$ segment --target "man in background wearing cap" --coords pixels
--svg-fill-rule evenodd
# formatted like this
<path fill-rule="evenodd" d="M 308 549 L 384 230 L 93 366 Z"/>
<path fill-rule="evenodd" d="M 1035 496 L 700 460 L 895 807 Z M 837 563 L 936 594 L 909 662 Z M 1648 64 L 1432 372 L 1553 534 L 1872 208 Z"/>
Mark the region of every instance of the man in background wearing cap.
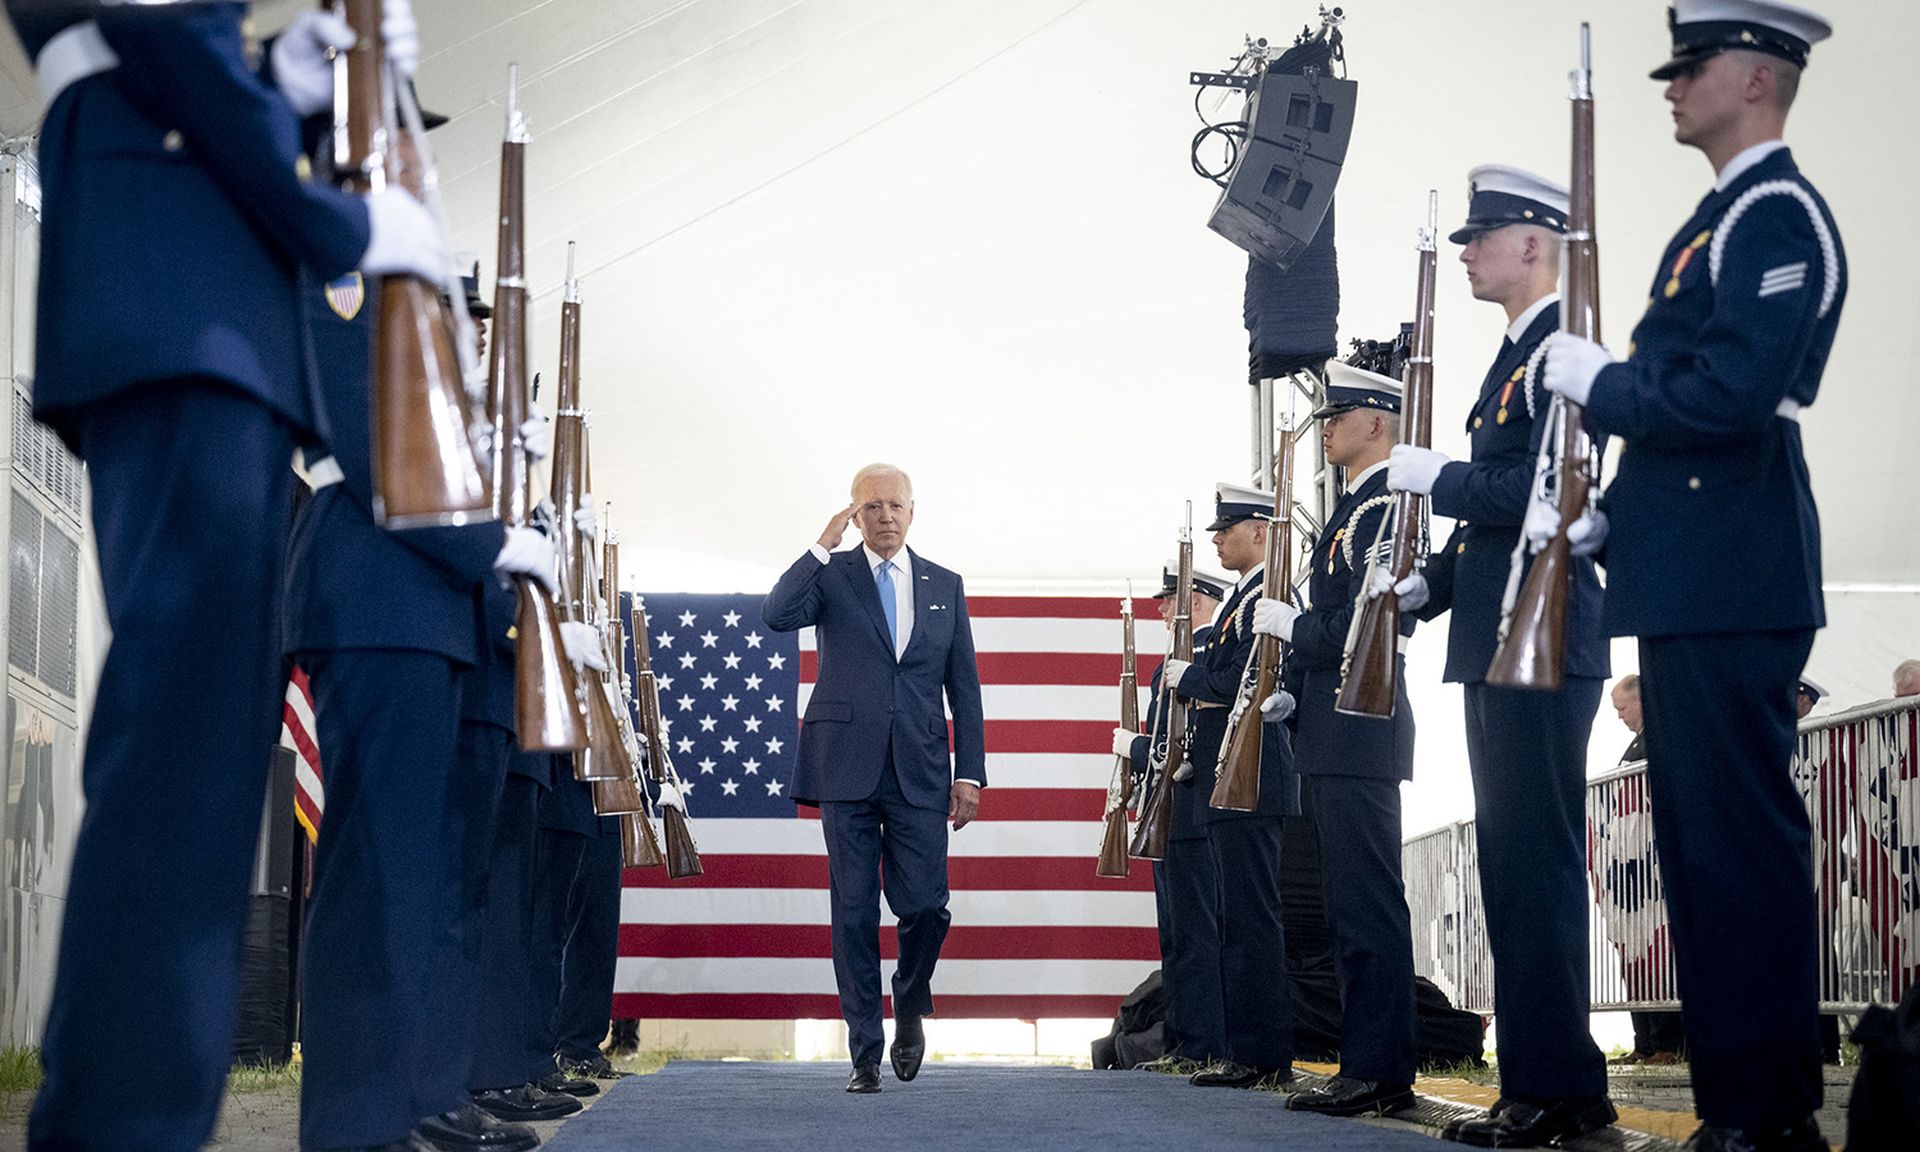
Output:
<path fill-rule="evenodd" d="M 1218 963 L 1214 976 L 1219 985 L 1225 1023 L 1224 1048 L 1217 1063 L 1193 1075 L 1195 1085 L 1250 1088 L 1263 1081 L 1284 1082 L 1292 1078 L 1291 996 L 1287 980 L 1279 888 L 1282 816 L 1299 812 L 1289 736 L 1277 722 L 1264 727 L 1260 744 L 1259 796 L 1256 808 L 1246 813 L 1210 806 L 1230 713 L 1255 650 L 1252 614 L 1260 592 L 1273 494 L 1226 483 L 1216 486 L 1216 518 L 1208 525 L 1221 564 L 1239 578 L 1213 618 L 1211 643 L 1192 663 L 1167 660 L 1167 681 L 1189 703 L 1193 732 L 1187 756 L 1193 775 L 1175 786 L 1176 827 L 1204 836 L 1203 850 L 1211 856 L 1218 902 Z M 1262 724 L 1261 701 L 1248 701 L 1241 723 Z"/>
<path fill-rule="evenodd" d="M 1340 1074 L 1325 1088 L 1289 1097 L 1288 1107 L 1338 1116 L 1390 1111 L 1411 1104 L 1416 1062 L 1411 923 L 1401 879 L 1401 781 L 1411 779 L 1414 725 L 1402 666 L 1391 720 L 1343 715 L 1335 711 L 1349 626 L 1371 560 L 1383 562 L 1390 545 L 1390 506 L 1385 476 L 1390 448 L 1398 436 L 1401 389 L 1398 381 L 1335 361 L 1328 364 L 1327 403 L 1318 410 L 1326 461 L 1345 469 L 1349 489 L 1336 505 L 1312 554 L 1308 612 L 1282 600 L 1259 599 L 1253 627 L 1288 643 L 1288 681 L 1298 699 L 1296 755 L 1302 782 L 1302 806 L 1319 833 L 1327 917 L 1335 940 L 1343 1009 Z M 1410 612 L 1402 618 L 1402 635 L 1410 634 L 1415 620 Z"/>
<path fill-rule="evenodd" d="M 1694 1149 L 1824 1150 L 1815 1114 L 1821 1103 L 1816 914 L 1808 814 L 1788 772 L 1795 739 L 1794 688 L 1824 616 L 1818 523 L 1797 420 L 1817 392 L 1847 289 L 1844 257 L 1833 218 L 1780 139 L 1811 45 L 1831 34 L 1825 19 L 1777 0 L 1677 0 L 1671 18 L 1674 58 L 1652 74 L 1666 81 L 1678 141 L 1703 151 L 1717 173 L 1713 187 L 1661 257 L 1647 309 L 1622 364 L 1594 343 L 1562 334 L 1552 342 L 1544 384 L 1584 407 L 1588 431 L 1627 442 L 1600 518 L 1582 518 L 1583 548 L 1604 545 L 1609 587 L 1603 616 L 1610 635 L 1638 637 L 1653 819 L 1668 899 L 1700 1128 L 1687 1146 Z"/>
<path fill-rule="evenodd" d="M 1184 828 L 1179 802 L 1170 805 L 1169 857 L 1152 862 L 1165 1004 L 1166 1053 L 1155 1069 L 1210 1063 L 1225 1053 L 1224 1018 L 1219 977 L 1219 931 L 1216 878 L 1207 852 L 1173 852 L 1175 832 Z M 1160 733 L 1161 690 L 1167 663 L 1163 660 L 1153 674 L 1143 733 L 1114 729 L 1114 753 L 1129 757 L 1135 779 L 1135 794 L 1147 800 L 1146 786 L 1174 786 L 1172 781 L 1154 777 L 1149 769 L 1155 743 L 1185 739 L 1185 733 Z M 1194 619 L 1211 620 L 1225 594 L 1226 578 L 1195 570 L 1192 580 L 1192 611 Z M 1163 568 L 1161 589 L 1155 595 L 1162 621 L 1170 630 L 1177 605 L 1177 565 L 1170 561 Z M 1211 642 L 1212 624 L 1203 624 L 1193 632 L 1195 659 L 1200 660 Z M 1180 862 L 1188 862 L 1197 877 L 1179 873 Z M 1204 845 L 1203 837 L 1182 837 Z"/>
<path fill-rule="evenodd" d="M 1447 543 L 1398 587 L 1402 606 L 1427 621 L 1452 610 L 1444 681 L 1464 684 L 1466 741 L 1474 786 L 1480 874 L 1495 974 L 1501 1099 L 1488 1116 L 1453 1124 L 1442 1133 L 1451 1140 L 1486 1147 L 1538 1146 L 1612 1123 L 1604 1060 L 1589 1031 L 1588 895 L 1586 890 L 1585 773 L 1587 743 L 1610 662 L 1600 626 L 1601 590 L 1591 558 L 1577 559 L 1568 606 L 1563 688 L 1550 692 L 1500 687 L 1485 682 L 1497 643 L 1511 562 L 1529 509 L 1540 446 L 1548 422 L 1531 364 L 1536 350 L 1559 325 L 1558 277 L 1569 195 L 1564 187 L 1520 169 L 1491 164 L 1473 170 L 1467 223 L 1453 234 L 1475 298 L 1502 305 L 1510 325 L 1465 421 L 1473 456 L 1458 462 L 1430 449 L 1398 444 L 1391 451 L 1387 487 L 1431 496 L 1433 513 L 1458 521 Z"/>

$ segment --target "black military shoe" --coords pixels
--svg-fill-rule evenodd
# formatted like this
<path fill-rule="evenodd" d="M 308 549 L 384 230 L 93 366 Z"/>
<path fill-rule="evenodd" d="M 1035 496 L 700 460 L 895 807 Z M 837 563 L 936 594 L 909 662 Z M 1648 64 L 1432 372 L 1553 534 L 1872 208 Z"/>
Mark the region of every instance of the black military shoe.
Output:
<path fill-rule="evenodd" d="M 876 1062 L 856 1066 L 845 1089 L 848 1093 L 861 1094 L 874 1094 L 882 1091 L 879 1066 Z"/>
<path fill-rule="evenodd" d="M 1389 1084 L 1337 1076 L 1324 1087 L 1290 1096 L 1286 1105 L 1289 1109 L 1342 1117 L 1370 1114 L 1383 1115 L 1413 1105 L 1414 1095 L 1411 1084 Z"/>
<path fill-rule="evenodd" d="M 534 1086 L 546 1092 L 563 1094 L 575 1097 L 592 1097 L 600 1091 L 599 1086 L 590 1080 L 574 1077 L 557 1070 L 540 1077 L 533 1081 Z"/>
<path fill-rule="evenodd" d="M 1211 1086 L 1237 1088 L 1251 1088 L 1267 1082 L 1278 1085 L 1290 1082 L 1294 1078 L 1291 1068 L 1264 1068 L 1231 1061 L 1223 1061 L 1197 1071 L 1190 1078 L 1190 1083 L 1197 1086 Z"/>
<path fill-rule="evenodd" d="M 525 1124 L 502 1122 L 473 1104 L 460 1109 L 425 1118 L 416 1125 L 414 1135 L 437 1152 L 525 1152 L 538 1146 L 541 1139 Z"/>
<path fill-rule="evenodd" d="M 633 1074 L 613 1067 L 605 1055 L 597 1052 L 589 1059 L 574 1059 L 556 1053 L 556 1064 L 560 1071 L 569 1078 L 612 1080 L 623 1078 Z"/>
<path fill-rule="evenodd" d="M 582 1105 L 573 1096 L 548 1091 L 530 1083 L 510 1088 L 479 1091 L 472 1093 L 474 1104 L 497 1119 L 516 1122 L 533 1122 L 554 1120 L 581 1111 Z"/>
<path fill-rule="evenodd" d="M 1538 1147 L 1587 1134 L 1613 1123 L 1618 1118 L 1615 1109 L 1605 1097 L 1538 1103 L 1502 1098 L 1488 1115 L 1451 1124 L 1441 1133 L 1446 1139 L 1474 1146 L 1493 1148 Z"/>
<path fill-rule="evenodd" d="M 897 1078 L 903 1082 L 911 1081 L 916 1077 L 923 1061 L 925 1050 L 925 1037 L 921 1018 L 917 1016 L 903 1016 L 896 1019 L 896 1034 L 889 1053 L 892 1066 Z"/>
<path fill-rule="evenodd" d="M 1785 1128 L 1768 1131 L 1744 1130 L 1702 1124 L 1684 1145 L 1685 1152 L 1827 1152 L 1829 1145 L 1819 1129 L 1816 1116 L 1809 1117 Z"/>

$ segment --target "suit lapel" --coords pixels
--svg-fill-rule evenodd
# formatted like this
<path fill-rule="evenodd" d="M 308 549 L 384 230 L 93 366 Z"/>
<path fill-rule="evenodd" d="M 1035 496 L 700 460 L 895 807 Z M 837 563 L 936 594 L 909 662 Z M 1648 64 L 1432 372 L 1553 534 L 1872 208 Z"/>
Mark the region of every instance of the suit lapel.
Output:
<path fill-rule="evenodd" d="M 891 657 L 894 653 L 892 638 L 878 594 L 875 580 L 867 564 L 864 548 L 856 548 L 843 554 L 842 569 L 853 586 L 855 595 L 867 610 L 885 649 Z"/>
<path fill-rule="evenodd" d="M 906 549 L 911 561 L 912 581 L 912 593 L 914 608 L 914 624 L 907 643 L 902 650 L 902 655 L 910 651 L 925 631 L 932 594 L 932 580 L 925 561 L 910 549 Z"/>

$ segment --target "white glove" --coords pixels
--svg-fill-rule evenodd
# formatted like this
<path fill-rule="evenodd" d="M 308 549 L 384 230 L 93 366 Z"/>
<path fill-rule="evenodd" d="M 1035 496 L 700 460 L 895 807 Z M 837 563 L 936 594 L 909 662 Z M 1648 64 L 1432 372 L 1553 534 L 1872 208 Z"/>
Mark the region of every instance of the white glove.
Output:
<path fill-rule="evenodd" d="M 1557 505 L 1543 500 L 1535 499 L 1530 501 L 1522 526 L 1522 534 L 1531 546 L 1530 550 L 1536 552 L 1546 545 L 1559 531 L 1560 521 Z"/>
<path fill-rule="evenodd" d="M 403 80 L 411 79 L 416 72 L 420 56 L 420 45 L 417 26 L 409 0 L 384 0 L 381 32 L 388 62 Z"/>
<path fill-rule="evenodd" d="M 1446 456 L 1434 450 L 1410 445 L 1396 444 L 1390 451 L 1387 483 L 1390 490 L 1411 492 L 1422 495 L 1430 495 L 1443 467 L 1452 461 Z"/>
<path fill-rule="evenodd" d="M 563 621 L 560 625 L 562 640 L 567 656 L 574 664 L 600 672 L 606 672 L 608 668 L 598 631 L 592 626 L 578 621 Z"/>
<path fill-rule="evenodd" d="M 271 61 L 276 85 L 296 114 L 303 119 L 331 108 L 334 98 L 334 65 L 328 53 L 352 47 L 358 38 L 344 19 L 330 12 L 310 9 L 297 14 L 272 44 Z"/>
<path fill-rule="evenodd" d="M 1181 680 L 1187 670 L 1194 666 L 1191 662 L 1170 658 L 1163 664 L 1162 684 L 1175 691 L 1178 691 Z"/>
<path fill-rule="evenodd" d="M 1605 347 L 1593 341 L 1564 332 L 1558 332 L 1549 338 L 1547 358 L 1542 377 L 1544 387 L 1578 405 L 1585 406 L 1595 379 L 1603 368 L 1614 362 L 1612 355 Z"/>
<path fill-rule="evenodd" d="M 369 212 L 370 242 L 360 261 L 360 271 L 370 275 L 401 274 L 414 276 L 436 285 L 442 284 L 449 261 L 437 223 L 427 209 L 415 198 L 401 189 L 390 187 L 386 191 L 365 197 Z"/>
<path fill-rule="evenodd" d="M 493 563 L 493 570 L 504 586 L 510 583 L 512 576 L 523 575 L 536 580 L 552 595 L 558 596 L 558 586 L 555 574 L 555 553 L 552 543 L 543 535 L 534 529 L 523 527 L 508 527 L 506 533 L 504 543 Z"/>
<path fill-rule="evenodd" d="M 540 408 L 535 404 L 531 409 L 531 416 L 520 425 L 519 433 L 523 443 L 523 449 L 531 460 L 537 461 L 546 459 L 552 452 L 554 434 L 553 425 Z"/>
<path fill-rule="evenodd" d="M 1138 734 L 1123 727 L 1115 727 L 1113 731 L 1113 739 L 1112 748 L 1114 756 L 1123 757 L 1130 757 L 1132 752 L 1132 745 Z"/>
<path fill-rule="evenodd" d="M 644 732 L 636 730 L 634 734 L 636 743 L 640 750 L 644 753 L 650 749 L 650 742 L 647 736 Z"/>
<path fill-rule="evenodd" d="M 1253 629 L 1255 633 L 1274 637 L 1290 643 L 1296 621 L 1302 613 L 1291 604 L 1284 601 L 1262 597 L 1256 602 L 1253 619 Z"/>
<path fill-rule="evenodd" d="M 581 506 L 573 513 L 573 519 L 576 530 L 591 539 L 597 540 L 598 530 L 596 506 L 591 494 L 581 496 Z"/>
<path fill-rule="evenodd" d="M 1428 604 L 1431 594 L 1429 583 L 1422 573 L 1416 572 L 1392 586 L 1399 599 L 1399 608 L 1409 611 L 1417 611 Z M 1379 572 L 1390 579 L 1390 575 L 1383 569 Z"/>
<path fill-rule="evenodd" d="M 1294 713 L 1297 701 L 1291 693 L 1281 690 L 1269 696 L 1260 706 L 1261 720 L 1267 723 L 1282 723 Z"/>
<path fill-rule="evenodd" d="M 678 809 L 685 814 L 685 801 L 678 788 L 670 781 L 663 780 L 658 784 L 659 794 L 657 802 L 659 806 Z"/>
<path fill-rule="evenodd" d="M 1572 555 L 1579 557 L 1589 557 L 1595 555 L 1604 545 L 1609 532 L 1609 520 L 1604 512 L 1595 510 L 1582 514 L 1569 528 L 1567 534 Z"/>

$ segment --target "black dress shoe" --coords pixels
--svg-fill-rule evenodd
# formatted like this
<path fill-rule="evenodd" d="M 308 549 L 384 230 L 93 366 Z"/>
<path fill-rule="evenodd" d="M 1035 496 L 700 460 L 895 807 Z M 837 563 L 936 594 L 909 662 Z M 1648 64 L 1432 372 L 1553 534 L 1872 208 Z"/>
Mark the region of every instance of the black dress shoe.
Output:
<path fill-rule="evenodd" d="M 1493 1148 L 1538 1147 L 1587 1134 L 1611 1124 L 1617 1119 L 1617 1112 L 1606 1097 L 1538 1103 L 1503 1098 L 1488 1116 L 1470 1119 L 1448 1126 L 1442 1133 L 1446 1139 L 1474 1146 Z"/>
<path fill-rule="evenodd" d="M 847 1084 L 846 1092 L 856 1094 L 874 1094 L 882 1091 L 880 1072 L 878 1063 L 869 1063 L 856 1066 Z"/>
<path fill-rule="evenodd" d="M 1270 1068 L 1253 1066 L 1231 1061 L 1224 1061 L 1195 1072 L 1190 1078 L 1190 1083 L 1197 1086 L 1212 1086 L 1236 1088 L 1252 1088 L 1267 1081 L 1277 1085 L 1290 1082 L 1294 1077 L 1290 1068 Z"/>
<path fill-rule="evenodd" d="M 574 1079 L 598 1079 L 613 1080 L 627 1077 L 633 1074 L 613 1067 L 605 1055 L 596 1052 L 593 1057 L 586 1059 L 573 1059 L 556 1054 L 556 1063 L 561 1073 Z"/>
<path fill-rule="evenodd" d="M 590 1097 L 599 1093 L 599 1087 L 590 1080 L 578 1078 L 556 1070 L 540 1077 L 533 1081 L 534 1086 L 546 1092 L 563 1094 L 574 1097 Z"/>
<path fill-rule="evenodd" d="M 425 1118 L 416 1125 L 414 1136 L 437 1152 L 525 1152 L 538 1146 L 541 1139 L 525 1124 L 499 1121 L 473 1103 L 462 1108 Z"/>
<path fill-rule="evenodd" d="M 493 1117 L 504 1121 L 533 1122 L 554 1120 L 581 1111 L 582 1105 L 573 1096 L 548 1091 L 530 1083 L 510 1088 L 479 1091 L 472 1094 L 474 1103 Z"/>
<path fill-rule="evenodd" d="M 1414 1095 L 1411 1084 L 1389 1084 L 1337 1076 L 1324 1087 L 1288 1097 L 1286 1105 L 1289 1109 L 1343 1117 L 1371 1114 L 1384 1114 L 1413 1105 Z"/>
<path fill-rule="evenodd" d="M 904 1016 L 896 1018 L 896 1034 L 889 1053 L 892 1066 L 897 1078 L 903 1082 L 911 1081 L 916 1077 L 923 1061 L 925 1050 L 925 1037 L 921 1018 L 916 1016 Z"/>
<path fill-rule="evenodd" d="M 1684 1145 L 1685 1152 L 1827 1152 L 1829 1146 L 1817 1123 L 1817 1117 L 1810 1116 L 1796 1124 L 1770 1131 L 1736 1129 L 1702 1124 Z"/>

